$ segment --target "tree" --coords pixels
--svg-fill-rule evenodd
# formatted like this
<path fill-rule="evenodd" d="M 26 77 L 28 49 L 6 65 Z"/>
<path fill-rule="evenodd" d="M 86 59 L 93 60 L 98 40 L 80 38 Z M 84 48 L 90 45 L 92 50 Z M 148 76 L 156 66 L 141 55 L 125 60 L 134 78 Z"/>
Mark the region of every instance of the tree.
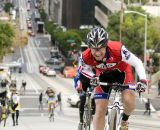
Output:
<path fill-rule="evenodd" d="M 127 4 L 132 3 L 139 3 L 142 2 L 140 3 L 145 4 L 149 2 L 149 0 L 125 0 L 123 1 Z"/>
<path fill-rule="evenodd" d="M 145 20 L 144 22 L 144 17 L 140 16 L 136 14 L 130 13 L 132 14 L 124 14 L 124 20 L 122 26 L 122 43 L 125 44 L 128 49 L 139 56 L 143 56 L 144 46 L 144 26 Z M 115 14 L 110 16 L 109 19 L 109 24 L 107 29 L 108 29 L 111 41 L 112 40 L 118 40 L 119 38 L 119 20 L 120 12 L 119 12 Z M 140 12 L 144 14 L 145 12 L 142 8 L 138 7 L 131 7 L 127 10 L 131 10 Z M 147 38 L 147 48 L 152 46 L 152 43 L 150 42 L 148 42 L 150 39 L 149 35 Z M 150 23 L 150 19 L 148 15 L 148 26 Z M 150 31 L 149 29 L 148 32 Z"/>
<path fill-rule="evenodd" d="M 149 44 L 152 44 L 152 47 L 155 51 L 160 53 L 160 24 L 159 20 L 160 22 L 160 17 L 155 17 L 157 18 L 152 18 L 151 21 L 150 26 L 149 24 L 148 30 L 151 30 L 149 31 L 148 31 L 148 35 L 150 38 L 148 41 Z"/>
<path fill-rule="evenodd" d="M 39 10 L 41 17 L 42 21 L 46 21 L 47 19 L 47 15 L 44 9 L 39 9 Z"/>
<path fill-rule="evenodd" d="M 14 7 L 13 6 L 13 4 L 9 2 L 7 3 L 6 3 L 4 7 L 4 11 L 8 13 L 10 12 L 10 8 Z"/>
<path fill-rule="evenodd" d="M 66 50 L 67 51 L 69 51 L 73 49 L 71 46 L 71 43 L 68 42 L 68 40 L 72 40 L 76 43 L 75 44 L 74 48 L 79 48 L 82 40 L 80 35 L 72 30 L 69 30 L 65 32 L 59 31 L 55 33 L 55 37 L 56 39 L 54 40 L 58 41 L 60 47 Z"/>
<path fill-rule="evenodd" d="M 12 42 L 14 35 L 14 31 L 12 26 L 8 23 L 6 23 L 0 22 L 0 57 L 2 57 L 6 52 L 9 47 L 10 49 L 11 44 L 12 46 Z"/>

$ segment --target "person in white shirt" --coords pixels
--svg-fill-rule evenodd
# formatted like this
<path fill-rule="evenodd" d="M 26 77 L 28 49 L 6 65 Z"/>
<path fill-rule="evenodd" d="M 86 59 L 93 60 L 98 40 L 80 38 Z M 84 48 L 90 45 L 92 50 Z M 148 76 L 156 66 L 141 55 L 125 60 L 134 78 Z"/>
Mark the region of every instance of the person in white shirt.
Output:
<path fill-rule="evenodd" d="M 20 108 L 20 98 L 17 93 L 16 91 L 16 87 L 15 89 L 12 89 L 11 96 L 10 97 L 11 107 L 11 111 L 13 123 L 13 126 L 18 125 L 19 110 Z"/>

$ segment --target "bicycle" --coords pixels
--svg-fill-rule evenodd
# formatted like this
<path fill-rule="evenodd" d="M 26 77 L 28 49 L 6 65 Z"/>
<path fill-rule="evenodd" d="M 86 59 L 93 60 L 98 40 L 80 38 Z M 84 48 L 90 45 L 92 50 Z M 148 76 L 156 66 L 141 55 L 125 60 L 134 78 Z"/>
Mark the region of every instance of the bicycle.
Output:
<path fill-rule="evenodd" d="M 83 123 L 84 124 L 80 124 L 79 123 L 78 130 L 90 130 L 91 128 L 92 114 L 92 109 L 93 111 L 92 106 L 92 97 L 91 99 L 92 96 L 93 88 L 88 88 L 86 94 L 85 92 L 86 97 L 86 101 L 84 107 Z"/>
<path fill-rule="evenodd" d="M 52 122 L 50 121 L 54 122 L 54 111 L 55 107 L 54 103 L 49 104 L 51 105 L 51 110 L 49 118 L 50 122 Z"/>
<path fill-rule="evenodd" d="M 108 107 L 107 112 L 108 112 L 105 119 L 106 121 L 105 125 L 104 130 L 120 130 L 121 124 L 121 117 L 123 116 L 121 116 L 123 112 L 124 109 L 120 100 L 120 92 L 126 89 L 126 87 L 130 88 L 131 89 L 136 90 L 136 87 L 134 86 L 119 84 L 112 84 L 101 82 L 98 84 L 105 86 L 110 86 L 113 91 L 114 89 L 115 93 L 113 97 L 114 98 L 113 103 L 109 106 Z"/>

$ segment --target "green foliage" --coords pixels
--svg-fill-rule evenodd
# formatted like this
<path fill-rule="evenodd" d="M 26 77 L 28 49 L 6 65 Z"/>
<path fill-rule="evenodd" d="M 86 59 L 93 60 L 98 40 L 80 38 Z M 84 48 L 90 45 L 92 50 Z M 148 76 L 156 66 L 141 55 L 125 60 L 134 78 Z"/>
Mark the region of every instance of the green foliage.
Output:
<path fill-rule="evenodd" d="M 12 46 L 12 41 L 14 36 L 14 32 L 13 28 L 10 24 L 6 23 L 4 23 L 0 22 L 0 56 L 4 55 L 7 48 L 10 48 L 11 44 Z"/>
<path fill-rule="evenodd" d="M 145 21 L 144 17 L 141 16 L 136 14 L 130 13 L 126 14 L 124 14 L 123 22 L 122 27 L 122 43 L 125 44 L 128 49 L 134 53 L 140 56 L 143 56 L 144 40 Z M 118 40 L 119 38 L 119 31 L 120 25 L 119 27 L 120 22 L 119 22 L 120 20 L 119 15 L 120 17 L 120 13 L 116 13 L 116 14 L 110 16 L 109 19 L 109 24 L 108 28 L 109 34 L 111 40 Z M 145 14 L 145 11 L 141 9 L 143 8 L 137 7 L 130 7 L 128 10 L 136 11 Z M 147 39 L 147 46 L 148 48 L 152 47 L 152 43 L 148 41 L 150 41 L 151 37 L 148 35 Z M 150 18 L 148 18 L 148 26 L 150 23 Z M 148 29 L 147 31 L 149 32 L 150 30 Z"/>
<path fill-rule="evenodd" d="M 130 5 L 132 3 L 139 3 L 140 1 L 140 0 L 124 0 L 124 1 L 127 5 L 129 1 Z M 141 0 L 141 2 L 143 4 L 145 4 L 149 2 L 149 0 Z"/>
<path fill-rule="evenodd" d="M 46 21 L 45 23 L 45 27 L 48 33 L 51 34 L 52 40 L 53 38 L 56 42 L 57 40 L 58 45 L 62 50 L 66 52 L 71 50 L 74 49 L 79 49 L 80 47 L 81 41 L 86 39 L 86 36 L 89 31 L 89 29 L 83 29 L 79 30 L 75 29 L 71 29 L 65 32 L 63 32 L 61 28 L 56 24 L 52 21 Z M 75 44 L 67 42 L 67 40 L 74 40 L 75 42 Z"/>
<path fill-rule="evenodd" d="M 71 30 L 79 34 L 80 35 L 82 40 L 85 41 L 86 39 L 86 37 L 88 33 L 90 30 L 91 29 L 73 29 Z"/>
<path fill-rule="evenodd" d="M 42 21 L 46 21 L 47 19 L 47 15 L 44 9 L 39 9 L 40 14 Z"/>
<path fill-rule="evenodd" d="M 59 46 L 64 49 L 68 51 L 73 49 L 74 48 L 78 48 L 80 46 L 82 38 L 81 40 L 81 38 L 79 34 L 72 30 L 69 30 L 65 32 L 59 31 L 55 33 L 55 40 L 59 42 Z M 74 43 L 70 43 L 66 41 L 69 40 L 74 40 L 75 41 L 75 45 L 73 47 L 72 44 Z"/>
<path fill-rule="evenodd" d="M 4 11 L 8 13 L 10 12 L 10 8 L 14 7 L 13 6 L 13 4 L 8 2 L 8 4 L 7 2 L 4 6 Z"/>
<path fill-rule="evenodd" d="M 151 22 L 148 28 L 148 30 L 151 30 L 149 31 L 148 31 L 148 35 L 150 38 L 148 41 L 149 44 L 152 44 L 152 47 L 155 51 L 160 53 L 160 24 L 159 20 L 160 22 L 160 17 L 156 17 L 158 18 L 152 18 Z"/>

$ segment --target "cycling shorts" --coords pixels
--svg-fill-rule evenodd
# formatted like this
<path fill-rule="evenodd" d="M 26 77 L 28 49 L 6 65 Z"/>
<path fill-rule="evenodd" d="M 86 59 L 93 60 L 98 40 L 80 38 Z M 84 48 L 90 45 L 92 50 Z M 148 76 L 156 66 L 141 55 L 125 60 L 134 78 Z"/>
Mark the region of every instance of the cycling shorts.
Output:
<path fill-rule="evenodd" d="M 115 70 L 111 71 L 102 73 L 99 77 L 100 82 L 114 83 L 127 84 L 135 84 L 134 79 L 132 73 L 121 72 L 117 70 Z M 109 99 L 111 91 L 112 90 L 110 86 L 104 86 L 100 85 L 102 86 L 97 86 L 94 90 L 94 98 L 97 99 Z M 130 88 L 125 88 L 128 89 Z"/>
<path fill-rule="evenodd" d="M 48 104 L 50 104 L 54 103 L 55 104 L 56 103 L 56 99 L 53 97 L 49 97 L 48 100 Z"/>

